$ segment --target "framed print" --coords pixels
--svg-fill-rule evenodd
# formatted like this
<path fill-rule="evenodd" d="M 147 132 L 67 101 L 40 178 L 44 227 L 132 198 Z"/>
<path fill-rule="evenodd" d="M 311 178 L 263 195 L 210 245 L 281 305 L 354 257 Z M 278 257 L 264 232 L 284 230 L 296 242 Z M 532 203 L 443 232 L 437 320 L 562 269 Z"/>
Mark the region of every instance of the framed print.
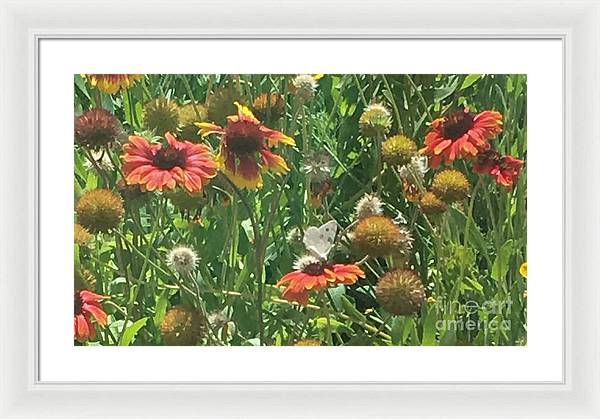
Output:
<path fill-rule="evenodd" d="M 465 417 L 477 412 L 477 417 L 598 417 L 598 324 L 594 253 L 598 249 L 595 193 L 598 123 L 593 116 L 598 106 L 597 41 L 598 6 L 591 1 L 567 5 L 537 1 L 441 5 L 433 15 L 424 3 L 376 2 L 375 8 L 327 1 L 314 10 L 302 5 L 255 1 L 242 4 L 169 2 L 168 11 L 177 21 L 165 20 L 163 6 L 128 2 L 109 20 L 107 5 L 89 4 L 94 11 L 61 3 L 3 3 L 2 127 L 6 143 L 3 212 L 4 247 L 1 330 L 3 339 L 0 417 L 75 417 L 82 411 L 102 417 L 158 416 L 263 417 Z M 95 30 L 80 29 L 83 15 Z"/>

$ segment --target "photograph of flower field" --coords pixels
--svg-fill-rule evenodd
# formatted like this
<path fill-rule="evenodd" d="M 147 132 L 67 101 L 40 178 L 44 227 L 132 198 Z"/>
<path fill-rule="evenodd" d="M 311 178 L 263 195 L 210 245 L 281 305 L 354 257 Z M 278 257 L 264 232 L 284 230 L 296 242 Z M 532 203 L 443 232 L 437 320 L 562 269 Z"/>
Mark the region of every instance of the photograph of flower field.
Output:
<path fill-rule="evenodd" d="M 517 74 L 75 74 L 74 79 L 74 345 L 299 346 L 390 346 L 407 345 L 506 346 L 527 345 L 527 77 Z"/>

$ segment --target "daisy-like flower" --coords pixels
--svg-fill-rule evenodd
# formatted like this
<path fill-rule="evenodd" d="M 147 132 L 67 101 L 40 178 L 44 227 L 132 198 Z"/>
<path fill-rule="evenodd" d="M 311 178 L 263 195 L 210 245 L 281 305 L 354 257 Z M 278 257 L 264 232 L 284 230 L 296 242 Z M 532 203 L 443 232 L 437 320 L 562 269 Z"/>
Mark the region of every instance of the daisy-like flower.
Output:
<path fill-rule="evenodd" d="M 280 132 L 266 127 L 257 119 L 247 107 L 235 102 L 239 114 L 227 117 L 227 124 L 225 128 L 214 124 L 205 122 L 196 124 L 200 129 L 201 136 L 205 136 L 212 133 L 222 135 L 222 140 L 218 160 L 223 172 L 237 187 L 252 189 L 262 187 L 261 169 L 271 171 L 277 174 L 282 174 L 289 171 L 287 164 L 282 157 L 272 152 L 270 148 L 280 143 L 295 146 L 294 139 Z"/>
<path fill-rule="evenodd" d="M 300 258 L 294 265 L 295 270 L 282 277 L 275 286 L 286 286 L 283 292 L 283 297 L 289 301 L 295 301 L 303 305 L 307 304 L 310 291 L 314 290 L 316 291 L 341 284 L 354 284 L 360 278 L 364 278 L 365 274 L 357 265 L 351 264 L 331 264 L 309 255 Z"/>
<path fill-rule="evenodd" d="M 505 187 L 506 190 L 510 190 L 520 174 L 521 169 L 524 163 L 523 161 L 508 155 L 502 156 L 495 150 L 489 150 L 481 154 L 480 154 L 475 162 L 473 169 L 475 173 L 490 174 L 496 178 L 496 183 Z"/>
<path fill-rule="evenodd" d="M 80 290 L 74 294 L 74 338 L 80 342 L 84 342 L 96 339 L 96 331 L 94 321 L 103 328 L 107 323 L 107 315 L 99 302 L 106 297 L 87 290 Z"/>
<path fill-rule="evenodd" d="M 480 152 L 490 149 L 489 141 L 502 131 L 502 116 L 499 112 L 487 110 L 477 114 L 470 112 L 468 107 L 446 116 L 435 120 L 431 124 L 430 130 L 425 139 L 425 147 L 419 151 L 430 157 L 430 166 L 435 169 L 443 162 L 448 165 L 458 158 L 474 159 Z"/>
<path fill-rule="evenodd" d="M 217 164 L 207 146 L 203 144 L 195 144 L 188 141 L 178 141 L 171 133 L 165 133 L 167 145 L 151 143 L 143 137 L 135 136 L 129 136 L 129 142 L 123 146 L 124 155 L 121 157 L 124 161 L 123 169 L 127 183 L 131 185 L 139 185 L 150 191 L 158 190 L 162 191 L 166 189 L 171 190 L 179 185 L 191 193 L 200 192 L 210 180 L 216 176 Z"/>
<path fill-rule="evenodd" d="M 193 272 L 196 267 L 198 259 L 196 252 L 192 249 L 188 247 L 184 246 L 179 246 L 174 248 L 168 253 L 167 258 L 167 264 L 171 267 L 181 275 L 183 276 L 187 276 Z"/>
<path fill-rule="evenodd" d="M 137 81 L 143 78 L 143 74 L 82 74 L 84 78 L 88 79 L 92 87 L 96 87 L 103 92 L 110 94 L 116 93 L 120 90 L 125 90 L 132 86 Z"/>

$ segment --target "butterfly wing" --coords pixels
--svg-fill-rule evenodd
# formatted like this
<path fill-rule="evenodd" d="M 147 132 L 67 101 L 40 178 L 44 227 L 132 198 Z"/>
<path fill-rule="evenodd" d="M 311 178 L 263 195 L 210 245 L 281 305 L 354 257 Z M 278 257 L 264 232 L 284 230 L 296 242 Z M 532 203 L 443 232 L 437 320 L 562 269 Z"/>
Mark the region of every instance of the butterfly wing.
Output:
<path fill-rule="evenodd" d="M 337 223 L 335 220 L 331 220 L 320 227 L 309 227 L 305 232 L 303 242 L 309 252 L 314 256 L 320 258 L 318 259 L 326 260 L 332 248 L 333 248 L 337 231 Z"/>

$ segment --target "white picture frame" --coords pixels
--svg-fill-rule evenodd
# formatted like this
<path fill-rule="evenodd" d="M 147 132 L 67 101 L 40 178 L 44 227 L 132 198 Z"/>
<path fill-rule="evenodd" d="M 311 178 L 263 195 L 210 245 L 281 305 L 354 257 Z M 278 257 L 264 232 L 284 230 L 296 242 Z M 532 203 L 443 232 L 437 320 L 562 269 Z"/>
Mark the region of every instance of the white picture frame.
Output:
<path fill-rule="evenodd" d="M 600 179 L 598 170 L 600 91 L 599 69 L 600 47 L 600 3 L 593 1 L 563 2 L 559 1 L 511 0 L 480 2 L 458 0 L 451 2 L 419 1 L 375 1 L 367 2 L 326 0 L 281 3 L 275 0 L 217 1 L 198 3 L 182 1 L 115 1 L 59 2 L 54 0 L 0 1 L 0 47 L 1 61 L 0 130 L 3 143 L 2 167 L 0 297 L 0 418 L 79 417 L 195 417 L 294 418 L 437 417 L 509 417 L 600 418 L 600 324 L 598 268 L 594 258 L 600 249 L 598 214 L 600 194 L 593 189 Z M 561 39 L 564 50 L 564 226 L 564 381 L 559 383 L 466 383 L 324 384 L 302 383 L 237 384 L 159 383 L 50 383 L 38 381 L 36 334 L 39 313 L 36 280 L 39 274 L 38 207 L 38 97 L 37 60 L 40 40 L 55 38 L 171 39 L 176 38 L 304 38 L 491 39 Z"/>

